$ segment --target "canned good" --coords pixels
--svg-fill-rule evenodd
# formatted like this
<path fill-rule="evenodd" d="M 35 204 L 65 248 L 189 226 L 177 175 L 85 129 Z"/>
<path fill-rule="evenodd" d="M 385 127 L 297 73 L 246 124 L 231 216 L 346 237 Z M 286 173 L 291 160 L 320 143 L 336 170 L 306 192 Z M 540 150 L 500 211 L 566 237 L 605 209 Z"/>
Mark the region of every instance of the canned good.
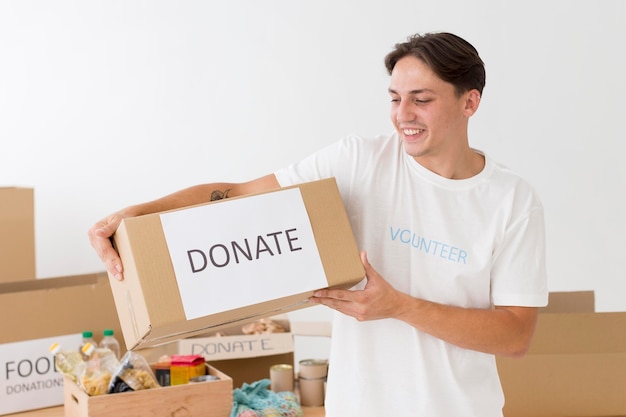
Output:
<path fill-rule="evenodd" d="M 202 376 L 197 376 L 190 379 L 188 383 L 198 383 L 216 380 L 220 380 L 217 376 L 213 375 L 200 375 Z"/>
<path fill-rule="evenodd" d="M 324 359 L 305 359 L 300 361 L 299 362 L 299 377 L 306 379 L 313 379 L 326 378 L 328 371 L 328 360 Z"/>
<path fill-rule="evenodd" d="M 270 367 L 271 391 L 277 392 L 294 391 L 294 375 L 293 366 L 288 364 L 278 364 Z"/>

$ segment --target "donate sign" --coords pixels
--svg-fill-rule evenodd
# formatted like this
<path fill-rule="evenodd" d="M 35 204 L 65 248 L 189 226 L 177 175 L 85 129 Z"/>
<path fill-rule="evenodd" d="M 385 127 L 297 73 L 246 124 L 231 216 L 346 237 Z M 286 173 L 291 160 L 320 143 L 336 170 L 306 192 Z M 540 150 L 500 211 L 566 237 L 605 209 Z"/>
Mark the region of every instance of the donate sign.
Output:
<path fill-rule="evenodd" d="M 317 289 L 328 286 L 318 250 L 301 193 L 298 187 L 275 192 L 237 199 L 161 214 L 160 219 L 176 277 L 185 314 L 188 320 Z"/>

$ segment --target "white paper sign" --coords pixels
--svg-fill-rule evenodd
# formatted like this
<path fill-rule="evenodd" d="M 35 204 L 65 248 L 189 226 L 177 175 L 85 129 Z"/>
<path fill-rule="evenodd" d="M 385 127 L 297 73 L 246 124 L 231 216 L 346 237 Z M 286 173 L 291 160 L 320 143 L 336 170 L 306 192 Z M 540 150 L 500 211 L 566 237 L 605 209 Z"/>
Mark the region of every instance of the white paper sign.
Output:
<path fill-rule="evenodd" d="M 162 214 L 160 218 L 176 276 L 185 313 L 188 320 L 282 297 L 323 288 L 328 286 L 304 203 L 299 188 L 294 188 L 280 191 Z"/>
<path fill-rule="evenodd" d="M 258 357 L 289 353 L 294 351 L 294 341 L 293 334 L 286 332 L 282 333 L 247 335 L 241 335 L 225 336 L 202 338 L 192 338 L 182 339 L 178 341 L 178 354 L 203 355 L 206 360 L 210 361 Z"/>
<path fill-rule="evenodd" d="M 14 343 L 0 344 L 0 364 L 2 368 L 2 374 L 0 378 L 0 415 L 14 413 L 27 410 L 42 408 L 63 404 L 64 400 L 63 391 L 63 375 L 55 369 L 53 357 L 49 350 L 50 346 L 57 341 L 64 349 L 77 351 L 82 338 L 82 333 L 62 336 Z"/>

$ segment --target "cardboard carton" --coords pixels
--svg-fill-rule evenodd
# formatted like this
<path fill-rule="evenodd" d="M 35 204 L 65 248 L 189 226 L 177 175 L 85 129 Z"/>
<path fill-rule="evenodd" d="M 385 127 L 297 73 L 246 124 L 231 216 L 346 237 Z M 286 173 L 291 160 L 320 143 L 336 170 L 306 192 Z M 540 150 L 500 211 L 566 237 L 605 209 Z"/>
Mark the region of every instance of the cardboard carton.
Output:
<path fill-rule="evenodd" d="M 67 349 L 77 350 L 83 330 L 92 330 L 97 339 L 104 329 L 111 328 L 121 334 L 121 330 L 106 273 L 97 273 L 64 277 L 4 283 L 0 283 L 0 316 L 4 318 L 0 338 L 0 415 L 63 404 L 63 386 L 61 374 L 54 369 L 53 359 L 48 349 L 53 342 L 59 342 Z"/>
<path fill-rule="evenodd" d="M 36 275 L 34 213 L 34 204 L 33 189 L 29 188 L 7 187 L 0 187 L 0 282 L 8 282 L 35 279 Z"/>
<path fill-rule="evenodd" d="M 212 366 L 208 366 L 207 374 L 218 376 L 218 380 L 149 389 L 138 391 L 103 395 L 90 397 L 70 379 L 64 377 L 64 399 L 65 417 L 98 417 L 121 416 L 148 417 L 193 416 L 218 417 L 228 416 L 232 407 L 232 381 L 229 376 Z"/>
<path fill-rule="evenodd" d="M 240 387 L 245 383 L 252 383 L 261 379 L 269 378 L 269 370 L 272 365 L 281 364 L 287 364 L 294 365 L 294 337 L 290 330 L 290 321 L 284 316 L 272 317 L 271 320 L 282 327 L 286 331 L 279 333 L 245 334 L 241 325 L 221 330 L 219 335 L 183 339 L 178 342 L 178 353 L 192 355 L 203 355 L 206 361 L 224 372 L 232 378 L 235 387 Z"/>
<path fill-rule="evenodd" d="M 223 200 L 178 210 L 124 219 L 113 237 L 125 269 L 125 280 L 118 281 L 111 277 L 110 281 L 127 349 L 142 348 L 211 332 L 309 306 L 308 299 L 316 289 L 330 287 L 349 288 L 364 278 L 364 271 L 348 219 L 334 178 L 258 194 Z"/>
<path fill-rule="evenodd" d="M 600 313 L 593 312 L 593 292 L 574 292 L 569 294 L 551 294 L 550 300 L 554 305 L 540 313 L 535 334 L 529 353 L 522 359 L 496 358 L 506 400 L 504 411 L 505 417 L 598 416 L 626 416 L 626 312 Z M 572 309 L 574 313 L 564 312 Z"/>

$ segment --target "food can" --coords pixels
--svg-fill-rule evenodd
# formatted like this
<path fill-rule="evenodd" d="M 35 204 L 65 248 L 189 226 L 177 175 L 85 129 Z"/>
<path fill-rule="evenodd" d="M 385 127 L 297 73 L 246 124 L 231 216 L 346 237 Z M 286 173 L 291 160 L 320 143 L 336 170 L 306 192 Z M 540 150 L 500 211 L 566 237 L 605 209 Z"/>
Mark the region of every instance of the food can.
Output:
<path fill-rule="evenodd" d="M 287 391 L 294 392 L 294 373 L 293 366 L 288 364 L 278 364 L 270 367 L 271 390 L 275 392 L 283 392 Z"/>
<path fill-rule="evenodd" d="M 328 360 L 324 359 L 306 359 L 299 361 L 299 378 L 311 379 L 326 378 L 328 371 Z"/>
<path fill-rule="evenodd" d="M 220 380 L 217 376 L 213 375 L 200 375 L 202 376 L 197 376 L 190 379 L 188 383 L 198 383 L 216 380 Z"/>

